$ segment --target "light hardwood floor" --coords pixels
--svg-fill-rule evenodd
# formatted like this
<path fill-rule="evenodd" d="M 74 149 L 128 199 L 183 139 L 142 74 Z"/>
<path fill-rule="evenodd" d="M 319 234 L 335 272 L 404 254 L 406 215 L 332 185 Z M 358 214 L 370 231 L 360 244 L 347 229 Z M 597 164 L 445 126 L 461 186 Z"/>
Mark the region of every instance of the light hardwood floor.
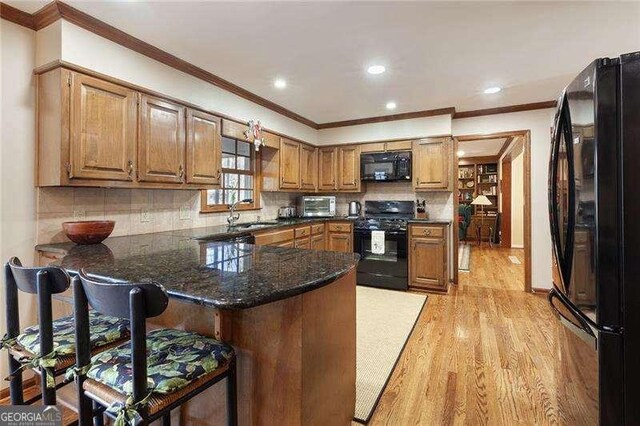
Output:
<path fill-rule="evenodd" d="M 559 402 L 560 376 L 557 372 L 559 338 L 564 338 L 559 323 L 552 314 L 544 296 L 525 293 L 522 289 L 522 265 L 514 265 L 508 260 L 509 249 L 472 249 L 471 269 L 470 273 L 460 273 L 460 283 L 447 295 L 430 295 L 428 302 L 374 413 L 369 425 L 434 425 L 457 424 L 482 425 L 545 424 L 577 424 L 571 407 L 564 407 Z"/>

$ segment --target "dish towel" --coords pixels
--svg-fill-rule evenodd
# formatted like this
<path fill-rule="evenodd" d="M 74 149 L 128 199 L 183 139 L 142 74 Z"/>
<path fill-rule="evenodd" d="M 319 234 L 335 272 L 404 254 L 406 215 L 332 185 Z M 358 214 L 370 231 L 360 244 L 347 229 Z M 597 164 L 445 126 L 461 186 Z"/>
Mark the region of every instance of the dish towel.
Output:
<path fill-rule="evenodd" d="M 385 254 L 385 231 L 379 230 L 373 230 L 371 238 L 371 246 L 372 246 L 371 250 L 373 254 Z"/>

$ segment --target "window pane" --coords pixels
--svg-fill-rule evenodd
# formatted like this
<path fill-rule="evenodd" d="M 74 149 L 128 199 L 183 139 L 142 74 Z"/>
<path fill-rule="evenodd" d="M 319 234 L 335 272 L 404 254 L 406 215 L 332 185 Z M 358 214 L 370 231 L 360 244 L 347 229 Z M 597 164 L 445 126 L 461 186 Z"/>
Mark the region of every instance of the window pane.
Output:
<path fill-rule="evenodd" d="M 222 194 L 222 190 L 216 189 L 212 190 L 208 190 L 207 193 L 207 205 L 212 205 L 221 204 L 223 203 Z"/>
<path fill-rule="evenodd" d="M 228 169 L 235 169 L 236 165 L 235 156 L 232 154 L 223 153 L 222 156 L 222 167 Z"/>
<path fill-rule="evenodd" d="M 236 151 L 235 144 L 236 146 L 236 141 L 233 139 L 222 137 L 222 151 L 226 153 L 230 153 L 234 154 Z"/>
<path fill-rule="evenodd" d="M 241 200 L 248 199 L 253 199 L 253 191 L 249 190 L 240 190 L 240 198 Z"/>
<path fill-rule="evenodd" d="M 253 189 L 253 176 L 247 175 L 240 175 L 240 186 L 238 186 L 242 189 Z"/>
<path fill-rule="evenodd" d="M 224 176 L 224 188 L 238 188 L 239 179 L 237 174 L 225 173 Z"/>
<path fill-rule="evenodd" d="M 238 152 L 237 150 L 238 155 L 241 155 L 249 157 L 251 152 L 251 144 L 247 142 L 242 141 L 238 141 L 237 148 Z"/>
<path fill-rule="evenodd" d="M 237 167 L 235 167 L 239 170 L 251 170 L 251 162 L 249 157 L 237 157 Z"/>
<path fill-rule="evenodd" d="M 224 190 L 225 205 L 226 204 L 232 204 L 238 200 L 238 191 L 234 189 L 235 190 Z"/>

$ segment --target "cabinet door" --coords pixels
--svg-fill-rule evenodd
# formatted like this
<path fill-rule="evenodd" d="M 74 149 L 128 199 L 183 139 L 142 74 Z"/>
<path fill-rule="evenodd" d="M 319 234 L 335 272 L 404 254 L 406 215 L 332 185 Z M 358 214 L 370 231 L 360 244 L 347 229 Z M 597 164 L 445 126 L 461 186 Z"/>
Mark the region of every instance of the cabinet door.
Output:
<path fill-rule="evenodd" d="M 344 252 L 348 253 L 353 251 L 352 247 L 353 241 L 353 237 L 351 234 L 341 233 L 328 233 L 328 250 L 331 251 Z"/>
<path fill-rule="evenodd" d="M 310 248 L 313 250 L 318 250 L 322 251 L 325 250 L 325 235 L 323 234 L 319 234 L 317 235 L 313 235 L 311 238 L 310 244 Z"/>
<path fill-rule="evenodd" d="M 318 151 L 318 190 L 333 191 L 337 189 L 337 148 L 320 148 Z"/>
<path fill-rule="evenodd" d="M 295 248 L 308 249 L 310 249 L 310 239 L 307 235 L 307 237 L 296 239 L 294 244 Z"/>
<path fill-rule="evenodd" d="M 450 138 L 429 138 L 415 141 L 413 147 L 413 156 L 414 188 L 417 190 L 444 190 L 449 189 L 450 176 L 451 150 L 451 145 Z"/>
<path fill-rule="evenodd" d="M 301 175 L 300 188 L 302 189 L 315 191 L 317 188 L 317 148 L 305 144 L 301 144 L 300 157 L 300 171 Z"/>
<path fill-rule="evenodd" d="M 300 188 L 300 143 L 285 138 L 281 138 L 280 147 L 280 188 L 285 189 L 296 189 Z"/>
<path fill-rule="evenodd" d="M 221 174 L 221 140 L 220 131 L 221 121 L 218 117 L 205 113 L 189 109 L 187 112 L 187 163 L 186 170 L 188 183 L 204 184 L 211 185 L 219 185 Z"/>
<path fill-rule="evenodd" d="M 185 108 L 178 104 L 152 97 L 143 95 L 140 106 L 140 142 L 138 148 L 138 161 L 139 165 L 138 180 L 149 182 L 182 183 L 185 179 Z"/>
<path fill-rule="evenodd" d="M 409 264 L 409 286 L 432 290 L 443 291 L 447 291 L 446 270 L 446 248 L 445 239 L 435 238 L 412 238 L 410 243 Z"/>
<path fill-rule="evenodd" d="M 72 73 L 72 82 L 70 90 L 70 139 L 69 178 L 80 178 L 129 181 L 133 179 L 136 143 L 137 107 L 137 93 L 120 86 L 80 74 Z"/>
<path fill-rule="evenodd" d="M 345 147 L 339 147 L 339 176 L 338 189 L 343 190 L 360 191 L 360 151 L 359 146 L 347 146 Z"/>

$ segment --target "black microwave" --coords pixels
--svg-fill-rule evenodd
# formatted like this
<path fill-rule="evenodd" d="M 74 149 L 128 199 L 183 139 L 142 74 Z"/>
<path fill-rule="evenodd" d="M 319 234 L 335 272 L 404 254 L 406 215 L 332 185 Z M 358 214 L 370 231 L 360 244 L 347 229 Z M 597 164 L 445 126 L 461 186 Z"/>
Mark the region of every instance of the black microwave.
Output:
<path fill-rule="evenodd" d="M 361 154 L 361 181 L 411 181 L 411 167 L 412 155 L 411 151 L 399 151 L 397 152 L 373 153 L 367 153 Z"/>

